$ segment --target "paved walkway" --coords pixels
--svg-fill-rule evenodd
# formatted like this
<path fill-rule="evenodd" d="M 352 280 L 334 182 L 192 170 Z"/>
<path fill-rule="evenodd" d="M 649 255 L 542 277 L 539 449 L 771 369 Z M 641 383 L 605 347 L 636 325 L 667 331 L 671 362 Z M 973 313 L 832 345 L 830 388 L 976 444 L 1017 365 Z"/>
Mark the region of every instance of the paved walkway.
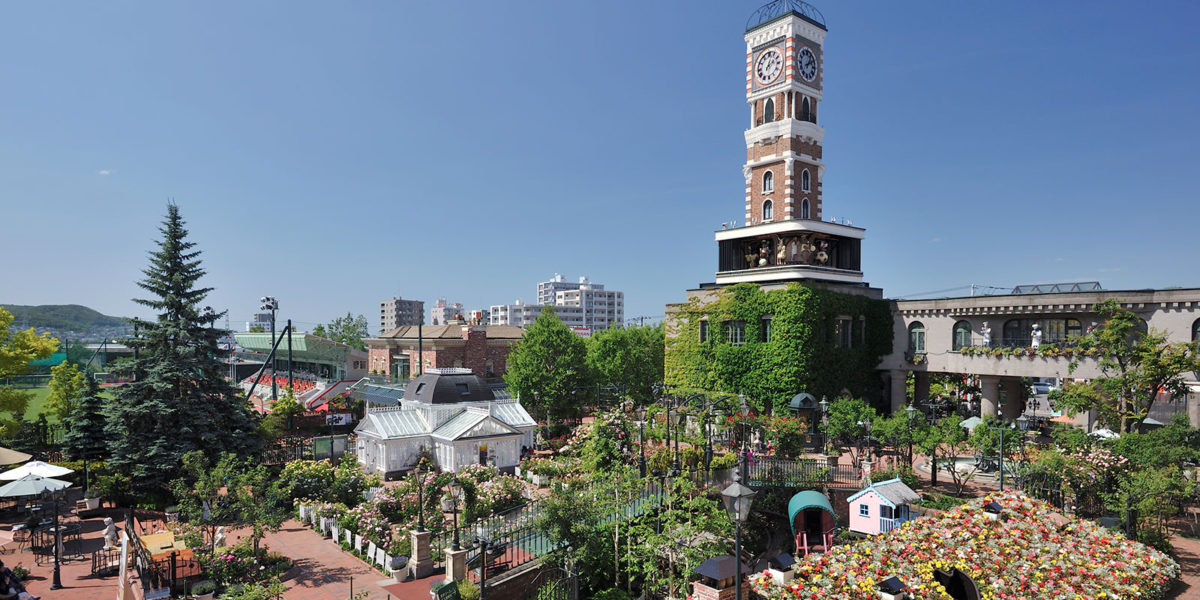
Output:
<path fill-rule="evenodd" d="M 271 549 L 291 558 L 294 566 L 288 574 L 287 589 L 283 597 L 292 600 L 345 600 L 351 597 L 351 589 L 355 593 L 366 591 L 370 600 L 393 598 L 377 582 L 394 583 L 392 580 L 353 555 L 344 551 L 330 539 L 323 538 L 320 534 L 294 520 L 287 520 L 280 531 L 266 535 L 263 542 Z"/>

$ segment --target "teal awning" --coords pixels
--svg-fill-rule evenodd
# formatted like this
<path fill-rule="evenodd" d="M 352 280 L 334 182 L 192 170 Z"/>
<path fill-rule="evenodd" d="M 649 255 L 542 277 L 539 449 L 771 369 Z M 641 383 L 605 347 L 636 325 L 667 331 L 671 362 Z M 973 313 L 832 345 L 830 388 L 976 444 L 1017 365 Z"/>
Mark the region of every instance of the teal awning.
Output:
<path fill-rule="evenodd" d="M 809 508 L 818 508 L 827 512 L 836 520 L 836 516 L 827 497 L 822 493 L 812 490 L 806 490 L 796 494 L 789 500 L 788 507 L 789 523 L 792 528 L 793 537 L 795 535 L 794 526 L 796 515 Z"/>

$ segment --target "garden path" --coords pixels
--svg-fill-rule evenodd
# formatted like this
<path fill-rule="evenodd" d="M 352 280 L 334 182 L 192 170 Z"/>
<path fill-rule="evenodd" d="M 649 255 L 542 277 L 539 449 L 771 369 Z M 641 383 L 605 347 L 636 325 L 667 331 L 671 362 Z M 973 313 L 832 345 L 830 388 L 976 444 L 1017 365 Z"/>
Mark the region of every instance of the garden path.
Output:
<path fill-rule="evenodd" d="M 289 577 L 284 598 L 288 600 L 344 600 L 350 597 L 351 585 L 355 593 L 366 591 L 370 600 L 381 600 L 395 597 L 379 586 L 378 582 L 392 583 L 391 580 L 356 557 L 342 550 L 333 542 L 295 520 L 287 520 L 279 531 L 265 535 L 264 543 L 270 548 L 292 559 L 294 565 Z"/>

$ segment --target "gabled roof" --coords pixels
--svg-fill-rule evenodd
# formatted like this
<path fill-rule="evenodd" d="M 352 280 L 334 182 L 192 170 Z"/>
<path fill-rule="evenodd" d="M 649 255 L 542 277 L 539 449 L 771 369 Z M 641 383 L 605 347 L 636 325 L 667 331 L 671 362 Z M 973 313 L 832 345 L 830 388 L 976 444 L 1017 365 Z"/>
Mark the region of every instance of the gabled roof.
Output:
<path fill-rule="evenodd" d="M 519 402 L 511 401 L 513 402 L 498 402 L 492 405 L 492 414 L 506 424 L 514 428 L 527 427 L 536 427 L 537 423 Z"/>
<path fill-rule="evenodd" d="M 449 420 L 431 434 L 434 437 L 452 440 L 474 437 L 501 435 L 519 435 L 519 432 L 501 421 L 480 410 L 466 410 Z"/>
<path fill-rule="evenodd" d="M 462 340 L 464 327 L 481 329 L 485 332 L 488 339 L 520 339 L 524 334 L 524 329 L 519 327 L 506 325 L 470 326 L 459 324 L 423 326 L 420 329 L 420 337 L 427 340 L 440 339 L 444 340 L 453 339 Z M 418 340 L 418 326 L 402 326 L 380 335 L 376 339 L 395 339 Z"/>
<path fill-rule="evenodd" d="M 873 491 L 885 502 L 894 509 L 900 505 L 916 503 L 921 501 L 921 497 L 898 478 L 894 478 L 889 480 L 873 483 L 848 498 L 846 502 L 852 502 L 867 493 Z"/>

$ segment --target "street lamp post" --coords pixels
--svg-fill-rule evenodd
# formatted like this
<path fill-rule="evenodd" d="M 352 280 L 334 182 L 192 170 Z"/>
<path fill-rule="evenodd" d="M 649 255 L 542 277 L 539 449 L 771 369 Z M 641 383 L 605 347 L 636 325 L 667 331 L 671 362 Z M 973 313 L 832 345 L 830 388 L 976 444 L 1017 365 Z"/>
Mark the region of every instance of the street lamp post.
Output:
<path fill-rule="evenodd" d="M 452 546 L 452 551 L 457 551 L 461 550 L 457 516 L 458 512 L 458 502 L 463 493 L 463 488 L 456 476 L 449 482 L 449 493 L 451 500 L 454 532 Z"/>
<path fill-rule="evenodd" d="M 276 330 L 276 313 L 279 307 L 278 301 L 274 297 L 268 296 L 260 298 L 261 303 L 260 310 L 269 310 L 271 315 L 270 326 L 271 342 L 270 347 L 274 349 Z M 272 399 L 278 399 L 278 388 L 275 376 L 275 366 L 276 359 L 272 357 L 271 373 L 272 389 Z"/>
<path fill-rule="evenodd" d="M 640 455 L 638 460 L 640 477 L 644 479 L 647 474 L 647 470 L 644 443 L 645 440 L 644 435 L 644 421 L 639 423 L 639 445 Z"/>
<path fill-rule="evenodd" d="M 738 482 L 733 482 L 722 491 L 722 498 L 726 512 L 735 524 L 735 600 L 742 600 L 741 589 L 742 585 L 741 554 L 741 532 L 742 526 L 748 519 L 753 499 L 756 495 L 754 491 Z"/>
<path fill-rule="evenodd" d="M 825 396 L 822 396 L 822 400 L 818 403 L 821 409 L 822 430 L 821 434 L 822 448 L 822 454 L 827 454 L 828 447 L 827 449 L 828 436 L 827 432 L 828 422 L 828 408 L 829 404 Z"/>
<path fill-rule="evenodd" d="M 61 582 L 60 567 L 62 561 L 61 550 L 61 539 L 62 535 L 58 503 L 52 492 L 47 489 L 44 493 L 44 497 L 54 503 L 54 537 L 53 541 L 54 547 L 54 565 L 51 590 L 57 590 L 63 587 Z"/>
<path fill-rule="evenodd" d="M 908 464 L 911 469 L 913 463 L 913 450 L 912 427 L 912 421 L 915 411 L 915 410 L 911 403 L 905 408 L 905 410 L 907 417 L 907 428 L 908 450 Z"/>
<path fill-rule="evenodd" d="M 425 532 L 425 526 L 423 514 L 423 489 L 426 472 L 419 461 L 417 465 L 413 470 L 414 474 L 417 478 L 418 488 L 418 516 L 417 532 Z"/>

